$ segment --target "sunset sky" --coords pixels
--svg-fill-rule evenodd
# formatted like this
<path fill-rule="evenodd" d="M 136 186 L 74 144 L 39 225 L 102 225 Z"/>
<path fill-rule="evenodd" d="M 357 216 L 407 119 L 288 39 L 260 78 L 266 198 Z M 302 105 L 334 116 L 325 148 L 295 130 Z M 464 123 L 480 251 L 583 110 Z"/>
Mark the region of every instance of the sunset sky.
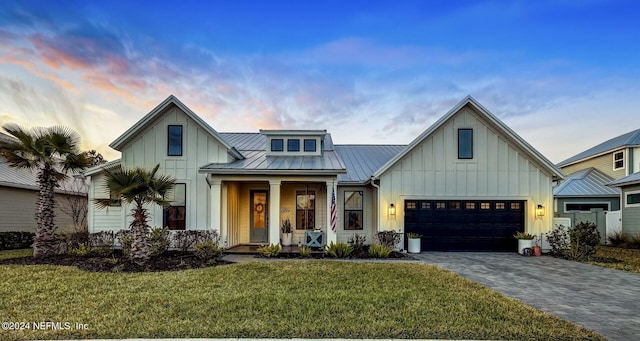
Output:
<path fill-rule="evenodd" d="M 259 129 L 328 129 L 336 143 L 408 143 L 468 94 L 474 97 L 552 161 L 556 163 L 607 139 L 640 128 L 640 1 L 561 0 L 547 1 L 220 1 L 0 1 L 0 124 L 14 122 L 26 126 L 66 125 L 80 132 L 85 149 L 98 149 L 109 161 L 120 156 L 107 145 L 172 93 L 219 131 L 255 132 Z"/>

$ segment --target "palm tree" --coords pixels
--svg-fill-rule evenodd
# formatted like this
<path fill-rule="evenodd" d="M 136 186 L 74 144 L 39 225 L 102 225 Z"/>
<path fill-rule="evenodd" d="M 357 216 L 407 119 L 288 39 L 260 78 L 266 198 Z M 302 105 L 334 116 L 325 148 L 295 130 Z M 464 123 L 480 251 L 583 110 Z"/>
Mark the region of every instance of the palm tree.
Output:
<path fill-rule="evenodd" d="M 13 124 L 6 124 L 2 128 L 17 139 L 12 141 L 0 141 L 0 154 L 5 158 L 11 167 L 37 170 L 37 180 L 39 191 L 37 203 L 36 226 L 34 242 L 34 257 L 39 258 L 49 256 L 56 253 L 57 244 L 55 234 L 55 201 L 54 192 L 60 181 L 66 178 L 68 173 L 81 170 L 89 166 L 89 160 L 86 153 L 79 151 L 80 136 L 74 131 L 64 127 L 39 127 L 28 130 Z"/>
<path fill-rule="evenodd" d="M 114 194 L 114 198 L 104 199 L 94 199 L 95 205 L 99 208 L 104 208 L 115 205 L 119 205 L 123 202 L 129 204 L 134 204 L 132 211 L 133 220 L 130 226 L 133 237 L 130 256 L 134 262 L 140 265 L 144 265 L 150 257 L 151 252 L 147 237 L 149 213 L 145 207 L 148 204 L 157 204 L 164 207 L 170 203 L 165 197 L 173 188 L 176 179 L 163 175 L 156 175 L 160 165 L 158 163 L 153 170 L 148 171 L 142 168 L 125 169 L 121 167 L 112 171 L 105 169 L 106 177 L 105 185 Z"/>

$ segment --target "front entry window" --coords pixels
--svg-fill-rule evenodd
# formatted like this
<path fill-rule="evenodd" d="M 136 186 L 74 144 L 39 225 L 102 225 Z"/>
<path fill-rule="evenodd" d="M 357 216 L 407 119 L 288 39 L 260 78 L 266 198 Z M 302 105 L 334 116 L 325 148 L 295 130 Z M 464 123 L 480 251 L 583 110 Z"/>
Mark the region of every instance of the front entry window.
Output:
<path fill-rule="evenodd" d="M 296 229 L 300 230 L 311 229 L 315 228 L 315 191 L 296 191 Z"/>

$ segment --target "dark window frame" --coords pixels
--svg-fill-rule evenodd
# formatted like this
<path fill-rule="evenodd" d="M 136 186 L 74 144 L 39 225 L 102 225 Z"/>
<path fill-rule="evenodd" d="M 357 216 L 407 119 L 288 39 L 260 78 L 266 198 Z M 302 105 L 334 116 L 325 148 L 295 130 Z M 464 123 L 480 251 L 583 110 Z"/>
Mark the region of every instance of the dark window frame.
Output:
<path fill-rule="evenodd" d="M 466 160 L 473 159 L 474 150 L 473 135 L 473 129 L 469 128 L 459 128 L 458 131 L 458 159 L 462 159 Z M 469 139 L 468 144 L 466 143 L 463 144 L 461 141 L 462 133 L 464 132 L 469 132 L 470 136 L 468 137 Z M 468 153 L 465 152 L 468 147 Z"/>
<path fill-rule="evenodd" d="M 300 150 L 300 139 L 287 139 L 287 152 L 299 152 Z M 292 142 L 296 142 L 298 147 L 292 146 Z"/>
<path fill-rule="evenodd" d="M 610 211 L 610 203 L 602 202 L 564 202 L 564 213 L 568 213 L 576 211 L 581 212 L 591 212 L 592 208 L 598 209 L 599 207 L 605 211 Z"/>
<path fill-rule="evenodd" d="M 169 228 L 169 230 L 186 230 L 186 219 L 187 211 L 186 213 L 187 199 L 187 188 L 186 183 L 174 183 L 174 196 L 175 194 L 175 186 L 184 186 L 184 205 L 171 205 L 163 209 L 163 226 Z M 171 218 L 173 217 L 181 215 L 181 219 Z"/>
<path fill-rule="evenodd" d="M 271 139 L 271 151 L 274 152 L 283 152 L 284 150 L 284 139 Z M 279 148 L 274 148 L 274 143 L 276 143 L 277 142 L 281 143 L 280 144 Z"/>
<path fill-rule="evenodd" d="M 167 156 L 183 156 L 184 138 L 184 129 L 183 125 L 168 125 L 167 128 Z M 177 146 L 178 149 L 179 147 L 179 153 L 175 151 L 172 151 L 172 143 L 171 132 L 172 128 L 180 128 L 180 137 L 179 146 Z"/>
<path fill-rule="evenodd" d="M 363 223 L 364 215 L 363 217 L 364 205 L 364 192 L 356 190 L 345 190 L 344 195 L 344 230 L 353 231 L 363 230 Z M 361 198 L 360 203 L 360 207 L 352 208 L 348 208 L 347 205 L 348 193 L 359 193 Z M 359 222 L 358 222 L 354 219 L 359 219 Z M 353 224 L 350 223 L 353 222 Z"/>
<path fill-rule="evenodd" d="M 313 190 L 296 190 L 296 230 L 309 230 L 314 229 L 316 217 L 315 213 L 316 205 L 316 192 Z M 299 208 L 298 197 L 301 196 L 310 196 L 311 194 L 314 198 L 312 208 Z M 301 222 L 305 215 L 305 210 L 307 215 L 307 221 Z"/>
<path fill-rule="evenodd" d="M 613 170 L 620 170 L 625 168 L 625 154 L 624 150 L 620 150 L 622 151 L 614 152 L 613 155 Z M 616 156 L 620 155 L 620 157 L 619 158 Z M 619 162 L 620 166 L 617 166 Z"/>
<path fill-rule="evenodd" d="M 303 148 L 304 152 L 316 152 L 317 150 L 317 143 L 316 139 L 304 139 L 303 144 L 304 145 Z M 313 148 L 306 148 L 308 147 L 307 143 L 310 143 L 313 142 Z"/>
<path fill-rule="evenodd" d="M 640 192 L 636 191 L 632 191 L 634 192 L 629 192 L 625 193 L 625 206 L 629 206 L 631 205 L 636 206 L 640 206 Z"/>

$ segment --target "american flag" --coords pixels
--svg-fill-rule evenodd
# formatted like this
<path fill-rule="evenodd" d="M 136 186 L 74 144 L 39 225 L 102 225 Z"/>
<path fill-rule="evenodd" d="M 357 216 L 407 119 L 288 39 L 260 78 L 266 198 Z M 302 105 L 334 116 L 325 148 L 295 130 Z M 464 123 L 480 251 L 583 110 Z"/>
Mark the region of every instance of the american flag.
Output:
<path fill-rule="evenodd" d="M 337 221 L 336 212 L 336 204 L 335 191 L 335 187 L 332 186 L 332 195 L 330 211 L 330 218 L 331 230 L 336 233 L 336 219 Z"/>

